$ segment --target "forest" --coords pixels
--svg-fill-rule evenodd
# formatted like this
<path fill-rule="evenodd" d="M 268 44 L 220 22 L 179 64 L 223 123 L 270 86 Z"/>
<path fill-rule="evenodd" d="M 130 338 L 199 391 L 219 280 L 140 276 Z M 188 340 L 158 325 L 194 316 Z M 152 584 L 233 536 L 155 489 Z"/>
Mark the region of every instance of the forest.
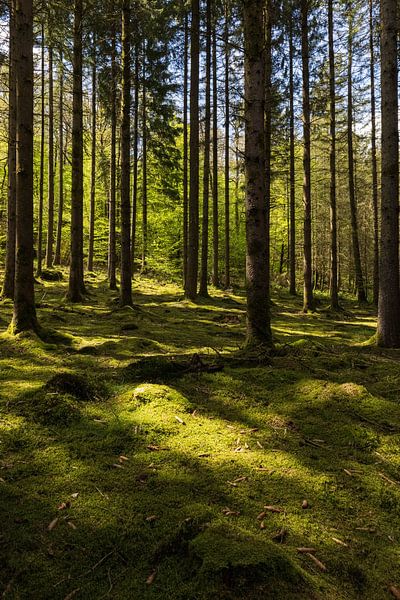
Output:
<path fill-rule="evenodd" d="M 393 0 L 6 0 L 0 3 L 0 579 L 1 597 L 7 600 L 212 600 L 381 600 L 400 597 L 400 275 L 399 252 L 399 2 Z"/>

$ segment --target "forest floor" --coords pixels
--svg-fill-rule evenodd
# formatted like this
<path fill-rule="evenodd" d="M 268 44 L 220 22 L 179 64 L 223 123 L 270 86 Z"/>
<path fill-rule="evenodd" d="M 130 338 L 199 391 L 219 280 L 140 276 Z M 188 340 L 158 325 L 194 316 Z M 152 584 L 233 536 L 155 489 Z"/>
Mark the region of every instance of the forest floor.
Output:
<path fill-rule="evenodd" d="M 374 334 L 375 320 L 372 309 L 345 302 L 346 313 L 335 315 L 321 309 L 312 315 L 300 314 L 300 299 L 292 299 L 284 292 L 273 296 L 273 330 L 284 351 L 268 363 L 248 364 L 230 359 L 244 342 L 245 296 L 215 291 L 214 297 L 196 304 L 184 301 L 178 287 L 144 279 L 135 284 L 135 309 L 119 308 L 102 277 L 91 276 L 87 303 L 72 306 L 64 301 L 66 282 L 37 284 L 38 315 L 43 326 L 58 330 L 44 342 L 30 334 L 12 338 L 6 331 L 12 310 L 9 302 L 0 303 L 0 590 L 4 599 L 78 599 L 199 600 L 382 599 L 391 597 L 390 586 L 400 587 L 400 351 L 384 351 L 364 344 Z M 224 369 L 205 373 L 204 366 L 225 364 Z"/>

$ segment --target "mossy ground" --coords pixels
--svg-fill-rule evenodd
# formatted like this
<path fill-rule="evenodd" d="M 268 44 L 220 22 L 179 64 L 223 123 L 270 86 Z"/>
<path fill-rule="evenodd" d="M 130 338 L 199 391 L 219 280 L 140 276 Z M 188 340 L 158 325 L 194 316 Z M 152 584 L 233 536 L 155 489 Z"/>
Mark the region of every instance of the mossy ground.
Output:
<path fill-rule="evenodd" d="M 283 293 L 274 297 L 274 334 L 285 351 L 267 366 L 248 367 L 228 366 L 218 373 L 184 373 L 168 378 L 162 368 L 169 356 L 200 354 L 211 361 L 239 349 L 244 340 L 244 297 L 215 291 L 213 298 L 196 305 L 183 301 L 178 287 L 143 279 L 135 285 L 135 308 L 119 309 L 102 278 L 92 277 L 87 303 L 75 306 L 65 303 L 65 282 L 44 282 L 37 286 L 40 324 L 59 333 L 42 341 L 32 335 L 12 337 L 6 333 L 12 307 L 7 301 L 1 305 L 0 370 L 0 586 L 4 598 L 27 599 L 103 598 L 152 600 L 263 599 L 389 599 L 389 585 L 400 585 L 400 353 L 362 345 L 375 331 L 374 311 L 347 303 L 345 314 L 301 314 L 300 302 Z M 327 567 L 325 573 L 297 547 L 314 547 L 316 557 Z M 155 356 L 153 369 L 131 368 L 134 360 Z M 79 379 L 68 380 L 68 373 L 84 379 L 83 389 L 79 388 Z M 282 512 L 263 511 L 266 504 L 278 507 Z"/>

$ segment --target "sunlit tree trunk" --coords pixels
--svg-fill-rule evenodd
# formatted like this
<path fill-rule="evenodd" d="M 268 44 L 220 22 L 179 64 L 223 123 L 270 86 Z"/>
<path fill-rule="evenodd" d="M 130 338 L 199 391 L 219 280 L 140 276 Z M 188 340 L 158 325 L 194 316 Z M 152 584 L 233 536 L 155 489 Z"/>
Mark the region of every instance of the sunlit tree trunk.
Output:
<path fill-rule="evenodd" d="M 229 90 L 230 82 L 229 76 L 230 72 L 230 57 L 229 34 L 229 25 L 230 11 L 229 0 L 225 0 L 225 28 L 224 33 L 225 55 L 225 279 L 224 283 L 226 288 L 230 288 L 230 88 Z"/>
<path fill-rule="evenodd" d="M 93 271 L 94 249 L 95 220 L 96 200 L 96 163 L 97 125 L 97 77 L 96 44 L 96 37 L 93 33 L 92 81 L 92 112 L 91 117 L 92 115 L 91 164 L 90 200 L 89 234 L 88 257 L 88 271 Z"/>
<path fill-rule="evenodd" d="M 110 179 L 109 202 L 109 231 L 108 254 L 108 275 L 109 287 L 112 291 L 117 289 L 116 278 L 116 122 L 117 118 L 116 111 L 116 96 L 117 92 L 116 71 L 116 42 L 115 25 L 113 25 L 111 59 L 111 138 L 110 161 Z"/>
<path fill-rule="evenodd" d="M 58 200 L 57 231 L 54 264 L 59 266 L 61 263 L 61 254 L 62 232 L 64 201 L 64 81 L 63 54 L 60 50 L 59 62 L 60 60 L 59 71 L 59 170 L 58 193 Z"/>
<path fill-rule="evenodd" d="M 122 108 L 121 131 L 121 273 L 120 302 L 121 306 L 132 305 L 132 277 L 131 254 L 131 223 L 130 218 L 131 214 L 130 195 L 130 141 L 131 125 L 130 120 L 131 98 L 131 62 L 130 58 L 131 46 L 131 26 L 130 21 L 131 17 L 130 0 L 124 0 L 122 10 Z"/>
<path fill-rule="evenodd" d="M 51 268 L 53 264 L 54 227 L 54 92 L 53 69 L 53 49 L 50 44 L 48 51 L 49 93 L 48 104 L 49 108 L 48 125 L 48 178 L 47 231 L 46 256 L 46 267 Z"/>
<path fill-rule="evenodd" d="M 375 59 L 374 44 L 373 11 L 373 0 L 369 0 L 370 15 L 369 16 L 370 33 L 369 37 L 370 47 L 370 69 L 371 91 L 371 156 L 372 178 L 372 190 L 374 233 L 374 254 L 373 277 L 373 302 L 377 307 L 379 296 L 379 230 L 378 207 L 378 178 L 377 159 L 376 136 L 376 109 L 375 86 Z"/>
<path fill-rule="evenodd" d="M 41 32 L 41 122 L 40 145 L 40 159 L 39 182 L 39 193 L 38 216 L 37 250 L 37 262 L 36 275 L 40 277 L 42 270 L 42 262 L 43 226 L 44 191 L 44 160 L 45 138 L 45 49 L 44 26 L 42 23 Z"/>
<path fill-rule="evenodd" d="M 148 231 L 148 207 L 147 200 L 148 196 L 147 169 L 147 94 L 146 71 L 146 48 L 144 43 L 143 54 L 142 94 L 142 259 L 141 272 L 145 274 L 147 267 L 147 253 Z"/>
<path fill-rule="evenodd" d="M 188 15 L 186 11 L 185 15 L 184 32 L 184 70 L 183 93 L 183 283 L 185 288 L 187 273 L 188 251 L 188 95 L 189 91 L 188 72 L 189 50 L 189 34 Z"/>
<path fill-rule="evenodd" d="M 244 0 L 245 73 L 245 121 L 246 125 L 245 140 L 246 200 L 246 276 L 247 298 L 247 345 L 272 344 L 270 321 L 268 255 L 267 241 L 268 237 L 267 224 L 265 156 L 265 130 L 264 126 L 265 108 L 265 48 L 264 25 L 264 0 Z"/>
<path fill-rule="evenodd" d="M 296 295 L 296 216 L 295 193 L 296 182 L 295 179 L 295 138 L 294 115 L 294 71 L 293 64 L 294 56 L 293 33 L 293 18 L 291 14 L 289 16 L 289 135 L 290 155 L 289 159 L 290 181 L 290 187 L 289 230 L 289 262 L 290 284 L 290 294 Z"/>
<path fill-rule="evenodd" d="M 212 162 L 212 218 L 213 240 L 213 259 L 212 282 L 215 287 L 218 287 L 220 283 L 219 278 L 219 217 L 218 206 L 219 202 L 218 193 L 218 91 L 217 68 L 217 51 L 216 30 L 217 28 L 215 4 L 214 5 L 214 20 L 212 40 L 212 68 L 213 90 L 213 121 L 212 144 L 212 151 L 213 155 Z"/>
<path fill-rule="evenodd" d="M 134 87 L 134 120 L 133 143 L 133 175 L 132 198 L 132 219 L 131 242 L 132 266 L 132 277 L 134 273 L 135 250 L 136 240 L 137 210 L 138 186 L 138 137 L 139 133 L 138 129 L 139 113 L 139 70 L 140 66 L 139 61 L 139 44 L 136 44 L 135 51 L 135 72 L 134 76 L 135 80 Z"/>

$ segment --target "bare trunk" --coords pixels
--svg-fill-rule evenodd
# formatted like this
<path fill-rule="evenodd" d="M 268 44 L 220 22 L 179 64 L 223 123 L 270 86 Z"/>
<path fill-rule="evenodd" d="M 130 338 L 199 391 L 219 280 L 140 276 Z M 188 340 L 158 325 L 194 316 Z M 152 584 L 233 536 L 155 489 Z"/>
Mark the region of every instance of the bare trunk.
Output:
<path fill-rule="evenodd" d="M 4 280 L 1 295 L 3 297 L 13 299 L 14 295 L 16 235 L 16 104 L 17 100 L 16 95 L 16 67 L 15 60 L 16 46 L 15 37 L 16 33 L 15 12 L 15 0 L 11 0 L 9 6 L 10 15 L 9 28 L 9 111 L 8 115 L 9 119 L 8 124 L 8 188 L 7 211 L 7 239 Z"/>
<path fill-rule="evenodd" d="M 64 77 L 63 60 L 63 54 L 60 50 L 59 91 L 59 169 L 58 209 L 57 226 L 57 232 L 54 265 L 61 265 L 61 253 L 62 233 L 64 198 L 64 122 L 64 86 L 63 81 Z"/>
<path fill-rule="evenodd" d="M 218 287 L 220 283 L 219 278 L 219 218 L 218 205 L 219 201 L 218 194 L 218 91 L 217 68 L 217 54 L 216 31 L 217 25 L 216 16 L 213 29 L 212 47 L 213 51 L 212 55 L 213 89 L 213 131 L 212 136 L 213 160 L 212 189 L 213 207 L 212 211 L 213 227 L 213 260 L 212 281 L 214 286 Z"/>
<path fill-rule="evenodd" d="M 17 112 L 16 165 L 16 262 L 14 307 L 12 329 L 14 333 L 31 330 L 38 330 L 38 326 L 35 309 L 33 263 L 33 25 L 32 0 L 16 0 L 16 29 L 15 42 Z"/>
<path fill-rule="evenodd" d="M 188 15 L 186 11 L 185 15 L 184 34 L 184 78 L 183 101 L 183 284 L 185 288 L 187 273 L 188 251 L 188 95 L 189 91 L 188 76 L 189 44 L 189 36 Z"/>
<path fill-rule="evenodd" d="M 246 252 L 247 319 L 247 345 L 272 344 L 272 337 L 270 325 L 269 282 L 267 237 L 267 209 L 265 201 L 266 194 L 264 110 L 265 106 L 265 45 L 263 12 L 264 0 L 249 0 L 244 3 L 245 72 L 245 119 L 246 123 L 245 146 L 246 190 L 246 235 L 247 239 Z"/>
<path fill-rule="evenodd" d="M 96 51 L 96 37 L 93 33 L 93 47 L 92 80 L 92 128 L 91 151 L 91 172 L 90 195 L 90 211 L 89 234 L 88 257 L 88 271 L 93 271 L 94 249 L 95 218 L 96 198 L 96 155 L 97 133 L 97 74 Z"/>
<path fill-rule="evenodd" d="M 43 226 L 44 189 L 44 158 L 45 136 L 45 50 L 44 27 L 42 23 L 41 32 L 41 114 L 41 126 L 40 149 L 40 161 L 39 184 L 38 226 L 37 241 L 37 264 L 36 275 L 40 277 L 42 270 L 42 262 Z"/>
<path fill-rule="evenodd" d="M 142 84 L 143 88 L 142 101 L 142 128 L 143 126 L 142 139 L 142 189 L 142 259 L 141 272 L 145 274 L 147 267 L 147 243 L 148 235 L 147 202 L 147 100 L 146 77 L 146 49 L 144 44 L 143 59 L 143 82 Z"/>
<path fill-rule="evenodd" d="M 51 268 L 53 264 L 54 229 L 54 93 L 53 70 L 53 48 L 49 45 L 48 54 L 49 86 L 49 114 L 48 137 L 48 210 L 47 233 L 46 256 L 46 267 Z"/>
<path fill-rule="evenodd" d="M 380 280 L 378 318 L 378 344 L 383 347 L 400 347 L 400 294 L 399 271 L 399 163 L 398 100 L 397 36 L 396 23 L 396 0 L 381 0 L 381 17 L 382 23 L 381 46 L 381 79 L 382 101 L 381 110 L 382 132 L 382 187 L 381 212 Z"/>
<path fill-rule="evenodd" d="M 204 150 L 203 183 L 203 205 L 202 240 L 201 267 L 199 294 L 203 297 L 208 297 L 208 250 L 209 228 L 209 194 L 210 172 L 210 136 L 211 114 L 211 4 L 212 0 L 207 0 L 206 17 L 206 63 L 205 120 L 204 125 L 205 129 Z"/>
<path fill-rule="evenodd" d="M 138 186 L 138 133 L 139 105 L 139 45 L 136 43 L 135 54 L 135 81 L 134 88 L 135 86 L 134 99 L 134 122 L 133 145 L 133 178 L 132 201 L 132 219 L 131 242 L 132 266 L 132 277 L 134 273 L 135 250 L 136 240 L 137 208 Z"/>
<path fill-rule="evenodd" d="M 370 69 L 371 91 L 371 156 L 372 178 L 372 193 L 373 211 L 374 233 L 374 255 L 373 278 L 373 302 L 377 307 L 379 298 L 379 230 L 378 207 L 378 177 L 377 160 L 376 137 L 376 110 L 375 87 L 375 61 L 373 29 L 373 0 L 369 0 L 370 4 Z"/>
<path fill-rule="evenodd" d="M 74 27 L 73 70 L 73 111 L 72 134 L 72 175 L 71 198 L 71 256 L 69 286 L 68 297 L 71 302 L 80 302 L 85 291 L 83 273 L 83 114 L 82 91 L 82 15 L 83 9 L 82 0 L 75 0 Z"/>
<path fill-rule="evenodd" d="M 198 260 L 199 246 L 199 36 L 200 38 L 199 25 L 200 18 L 199 11 L 199 0 L 191 0 L 192 13 L 191 32 L 191 66 L 190 89 L 190 185 L 188 215 L 188 251 L 187 274 L 185 285 L 185 294 L 188 299 L 195 300 L 197 293 Z"/>
<path fill-rule="evenodd" d="M 290 152 L 289 164 L 290 174 L 290 184 L 289 235 L 289 255 L 290 287 L 290 294 L 296 295 L 296 217 L 295 194 L 296 181 L 295 180 L 295 138 L 294 115 L 294 86 L 293 57 L 294 53 L 293 42 L 293 28 L 292 15 L 289 15 L 290 22 L 289 37 L 289 104 Z"/>
<path fill-rule="evenodd" d="M 116 95 L 117 91 L 116 72 L 116 43 L 115 24 L 113 27 L 111 56 L 111 139 L 110 162 L 110 180 L 109 203 L 109 233 L 108 256 L 108 273 L 109 287 L 112 291 L 117 289 L 116 278 L 116 118 Z"/>
<path fill-rule="evenodd" d="M 230 181 L 230 92 L 229 88 L 230 58 L 229 33 L 229 0 L 225 0 L 225 29 L 224 33 L 225 53 L 225 287 L 230 288 L 230 191 L 229 187 Z"/>
<path fill-rule="evenodd" d="M 131 48 L 131 28 L 130 21 L 131 17 L 130 0 L 124 0 L 122 10 L 122 108 L 121 131 L 121 271 L 120 306 L 132 305 L 132 277 L 131 254 L 131 225 L 130 216 L 131 212 L 130 199 L 130 137 L 131 127 L 130 120 L 131 98 L 131 76 L 130 72 L 131 68 L 130 54 Z"/>

